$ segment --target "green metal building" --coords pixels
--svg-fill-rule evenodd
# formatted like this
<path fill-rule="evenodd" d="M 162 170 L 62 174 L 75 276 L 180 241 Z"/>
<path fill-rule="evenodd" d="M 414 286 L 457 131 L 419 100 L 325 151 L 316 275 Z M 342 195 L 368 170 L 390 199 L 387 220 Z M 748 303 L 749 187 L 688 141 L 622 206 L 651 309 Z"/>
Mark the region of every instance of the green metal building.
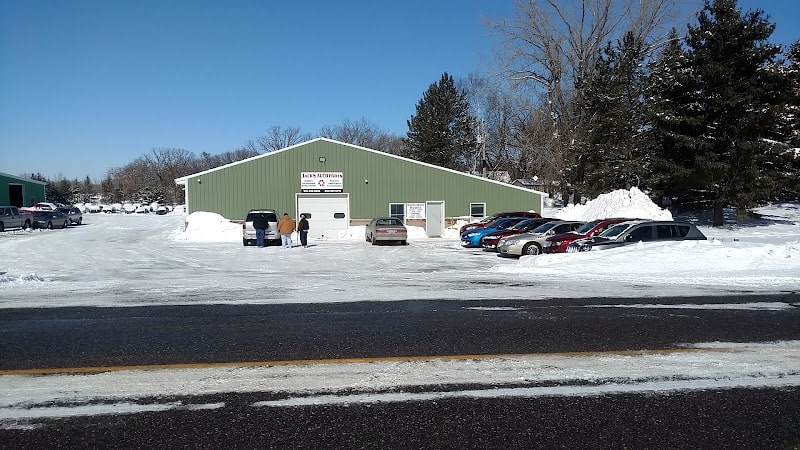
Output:
<path fill-rule="evenodd" d="M 294 219 L 303 213 L 310 215 L 311 228 L 309 235 L 314 237 L 362 223 L 375 216 L 396 216 L 407 222 L 424 226 L 430 236 L 440 236 L 446 223 L 458 218 L 470 217 L 475 218 L 502 211 L 542 211 L 545 193 L 531 190 L 353 145 L 324 138 L 318 138 L 297 145 L 177 179 L 176 184 L 184 187 L 188 214 L 197 211 L 215 212 L 230 220 L 242 220 L 251 208 L 271 208 L 280 214 L 289 213 Z"/>
<path fill-rule="evenodd" d="M 0 205 L 22 207 L 31 206 L 38 202 L 42 202 L 46 201 L 46 183 L 41 181 L 23 178 L 3 173 L 0 173 Z"/>

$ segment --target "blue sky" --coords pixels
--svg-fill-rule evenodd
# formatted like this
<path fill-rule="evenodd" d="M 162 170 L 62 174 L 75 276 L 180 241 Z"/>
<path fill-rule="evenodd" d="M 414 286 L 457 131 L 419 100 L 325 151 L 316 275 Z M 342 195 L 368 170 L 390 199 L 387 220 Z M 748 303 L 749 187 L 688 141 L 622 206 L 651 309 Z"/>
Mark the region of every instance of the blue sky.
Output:
<path fill-rule="evenodd" d="M 407 123 L 424 91 L 445 72 L 462 79 L 472 72 L 490 73 L 494 59 L 492 48 L 495 44 L 481 18 L 511 17 L 514 0 L 405 0 L 401 2 L 358 0 L 296 2 L 259 0 L 217 1 L 122 1 L 0 0 L 0 172 L 19 175 L 37 172 L 52 178 L 102 179 L 109 169 L 123 166 L 158 147 L 182 148 L 194 153 L 208 152 L 214 154 L 236 149 L 249 140 L 265 134 L 271 126 L 296 127 L 315 136 L 321 127 L 364 119 L 389 132 L 404 135 Z M 775 41 L 788 43 L 800 37 L 800 2 L 740 0 L 741 9 L 762 8 L 777 25 Z"/>

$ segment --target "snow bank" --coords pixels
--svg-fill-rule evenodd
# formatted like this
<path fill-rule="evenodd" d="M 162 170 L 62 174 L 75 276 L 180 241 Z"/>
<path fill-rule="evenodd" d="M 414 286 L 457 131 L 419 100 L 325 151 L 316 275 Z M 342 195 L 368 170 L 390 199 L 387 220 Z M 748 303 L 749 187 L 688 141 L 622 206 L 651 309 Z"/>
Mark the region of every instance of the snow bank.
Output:
<path fill-rule="evenodd" d="M 656 205 L 649 197 L 636 187 L 632 187 L 628 190 L 618 190 L 603 194 L 583 205 L 569 205 L 556 213 L 554 217 L 564 220 L 588 221 L 606 218 L 622 218 L 662 220 L 673 220 L 671 212 Z"/>
<path fill-rule="evenodd" d="M 185 230 L 178 230 L 171 235 L 171 239 L 178 241 L 209 242 L 236 242 L 242 238 L 242 225 L 231 221 L 216 213 L 198 211 L 188 215 L 185 220 Z"/>

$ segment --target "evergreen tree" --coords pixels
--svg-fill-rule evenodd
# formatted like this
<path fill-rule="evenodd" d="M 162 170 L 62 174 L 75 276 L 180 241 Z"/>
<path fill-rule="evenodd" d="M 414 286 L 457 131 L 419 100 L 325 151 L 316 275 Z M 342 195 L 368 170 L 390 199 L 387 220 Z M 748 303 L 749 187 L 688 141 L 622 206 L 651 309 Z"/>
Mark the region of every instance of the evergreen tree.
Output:
<path fill-rule="evenodd" d="M 650 131 L 655 142 L 650 183 L 658 196 L 680 198 L 682 202 L 687 202 L 695 186 L 690 181 L 694 154 L 689 150 L 695 126 L 690 117 L 695 106 L 693 94 L 690 90 L 690 82 L 695 73 L 689 62 L 689 54 L 683 49 L 681 39 L 674 28 L 669 34 L 665 48 L 651 64 L 647 94 L 646 112 L 652 127 Z"/>
<path fill-rule="evenodd" d="M 588 133 L 586 141 L 576 146 L 579 177 L 578 182 L 582 192 L 591 197 L 616 189 L 627 189 L 633 186 L 641 187 L 650 165 L 648 137 L 644 109 L 645 68 L 643 61 L 645 56 L 644 43 L 631 33 L 627 33 L 622 40 L 614 45 L 609 43 L 602 53 L 590 78 L 581 84 L 582 97 L 579 105 L 585 112 L 588 123 Z"/>
<path fill-rule="evenodd" d="M 663 143 L 662 161 L 672 166 L 672 173 L 677 175 L 665 189 L 693 195 L 695 200 L 713 204 L 715 227 L 723 224 L 723 207 L 729 204 L 743 209 L 770 198 L 778 189 L 774 170 L 777 148 L 766 139 L 772 134 L 782 102 L 786 79 L 768 68 L 780 51 L 780 47 L 766 43 L 775 27 L 764 18 L 761 10 L 742 14 L 733 0 L 707 0 L 699 15 L 697 27 L 690 26 L 685 40 L 687 65 L 670 74 L 676 82 L 671 91 L 659 93 L 665 98 L 658 102 L 661 108 L 671 104 L 672 109 L 660 109 L 659 129 Z"/>
<path fill-rule="evenodd" d="M 787 51 L 788 64 L 777 68 L 787 78 L 790 85 L 786 92 L 787 96 L 785 109 L 781 118 L 779 132 L 775 139 L 787 145 L 780 153 L 782 160 L 776 166 L 779 172 L 779 184 L 781 191 L 778 195 L 778 199 L 793 200 L 800 199 L 800 40 L 793 43 Z"/>
<path fill-rule="evenodd" d="M 407 147 L 408 157 L 423 162 L 462 171 L 468 170 L 469 154 L 476 150 L 476 138 L 472 127 L 473 121 L 469 109 L 466 92 L 457 90 L 452 77 L 445 72 L 438 83 L 431 84 L 416 107 L 416 113 L 407 123 L 409 130 L 403 140 Z"/>

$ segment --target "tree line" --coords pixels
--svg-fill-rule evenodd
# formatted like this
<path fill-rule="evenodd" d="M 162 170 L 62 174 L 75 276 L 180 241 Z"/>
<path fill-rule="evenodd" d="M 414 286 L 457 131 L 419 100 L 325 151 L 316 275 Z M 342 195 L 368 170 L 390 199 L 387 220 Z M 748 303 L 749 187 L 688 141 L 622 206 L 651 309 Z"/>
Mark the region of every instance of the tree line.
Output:
<path fill-rule="evenodd" d="M 77 202 L 99 194 L 110 201 L 183 202 L 183 192 L 175 186 L 173 179 L 286 147 L 321 136 L 457 170 L 495 178 L 502 173 L 508 180 L 537 177 L 540 189 L 559 199 L 577 201 L 616 189 L 638 187 L 656 199 L 669 198 L 686 208 L 713 209 L 715 225 L 722 225 L 722 207 L 735 206 L 740 212 L 765 201 L 800 198 L 800 40 L 786 48 L 768 42 L 775 28 L 763 10 L 742 11 L 735 0 L 705 0 L 702 8 L 682 31 L 675 25 L 678 0 L 516 0 L 514 17 L 486 23 L 504 43 L 497 54 L 500 70 L 492 75 L 471 74 L 458 81 L 446 72 L 423 93 L 402 137 L 385 131 L 365 119 L 323 127 L 314 137 L 296 127 L 272 126 L 265 135 L 248 141 L 238 149 L 216 155 L 159 147 L 120 168 L 111 169 L 98 185 L 86 180 L 48 180 L 48 198 Z"/>

